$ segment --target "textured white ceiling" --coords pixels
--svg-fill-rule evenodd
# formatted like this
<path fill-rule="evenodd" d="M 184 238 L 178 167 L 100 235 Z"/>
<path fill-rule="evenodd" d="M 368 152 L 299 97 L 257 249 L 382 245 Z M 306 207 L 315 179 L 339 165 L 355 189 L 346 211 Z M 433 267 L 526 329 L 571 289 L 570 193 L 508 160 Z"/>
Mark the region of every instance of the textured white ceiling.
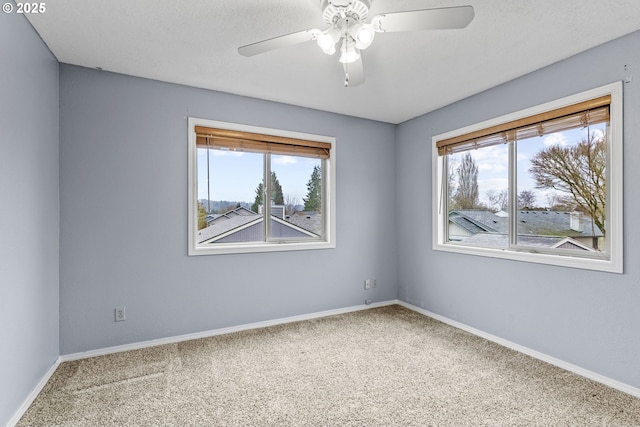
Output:
<path fill-rule="evenodd" d="M 370 14 L 471 4 L 475 9 L 475 18 L 466 29 L 378 34 L 371 47 L 363 53 L 366 82 L 359 87 L 343 88 L 343 69 L 336 56 L 326 56 L 313 41 L 248 58 L 237 54 L 238 46 L 309 28 L 325 28 L 318 0 L 56 0 L 47 3 L 46 13 L 26 16 L 60 62 L 232 93 L 393 123 L 399 123 L 469 96 L 613 39 L 640 29 L 640 0 L 373 0 Z"/>

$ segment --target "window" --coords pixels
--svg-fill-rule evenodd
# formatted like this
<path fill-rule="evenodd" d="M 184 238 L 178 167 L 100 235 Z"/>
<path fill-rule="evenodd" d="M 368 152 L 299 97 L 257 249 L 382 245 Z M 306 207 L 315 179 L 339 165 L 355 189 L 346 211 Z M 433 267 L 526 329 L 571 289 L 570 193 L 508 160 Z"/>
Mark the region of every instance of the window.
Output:
<path fill-rule="evenodd" d="M 335 246 L 335 138 L 189 118 L 189 255 L 195 255 L 330 248 Z"/>
<path fill-rule="evenodd" d="M 433 137 L 433 248 L 438 250 L 622 273 L 622 84 L 616 83 L 512 114 Z"/>

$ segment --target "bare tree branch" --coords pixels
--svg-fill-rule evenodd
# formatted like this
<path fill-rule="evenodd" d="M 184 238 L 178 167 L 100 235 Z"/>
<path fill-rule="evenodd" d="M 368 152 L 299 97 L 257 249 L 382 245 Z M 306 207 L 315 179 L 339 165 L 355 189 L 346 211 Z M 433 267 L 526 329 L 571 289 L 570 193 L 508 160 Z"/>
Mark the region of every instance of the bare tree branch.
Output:
<path fill-rule="evenodd" d="M 531 162 L 532 166 L 529 170 L 533 175 L 536 181 L 536 188 L 543 189 L 552 189 L 569 194 L 579 209 L 587 213 L 604 233 L 606 221 L 606 144 L 604 138 L 592 135 L 582 139 L 577 145 L 569 147 L 552 146 L 536 154 Z"/>

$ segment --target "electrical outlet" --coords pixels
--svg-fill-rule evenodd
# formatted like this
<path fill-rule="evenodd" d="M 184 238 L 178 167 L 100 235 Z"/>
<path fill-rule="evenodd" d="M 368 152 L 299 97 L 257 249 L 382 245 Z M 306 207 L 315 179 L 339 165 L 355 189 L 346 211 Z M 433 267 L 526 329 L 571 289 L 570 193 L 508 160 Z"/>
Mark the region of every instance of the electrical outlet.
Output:
<path fill-rule="evenodd" d="M 373 279 L 373 282 L 372 286 L 373 288 L 377 288 L 377 280 L 375 279 Z"/>
<path fill-rule="evenodd" d="M 365 279 L 364 284 L 364 289 L 367 290 L 371 288 L 371 280 L 369 279 Z"/>
<path fill-rule="evenodd" d="M 115 308 L 115 322 L 124 321 L 126 320 L 126 307 L 122 306 L 123 307 L 119 307 Z"/>

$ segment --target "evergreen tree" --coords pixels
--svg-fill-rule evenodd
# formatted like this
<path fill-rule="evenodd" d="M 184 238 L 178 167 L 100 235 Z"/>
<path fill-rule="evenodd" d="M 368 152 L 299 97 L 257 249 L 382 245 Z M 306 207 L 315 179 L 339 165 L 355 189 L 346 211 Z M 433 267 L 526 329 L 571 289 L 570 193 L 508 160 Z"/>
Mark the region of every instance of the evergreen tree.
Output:
<path fill-rule="evenodd" d="M 256 213 L 260 212 L 259 211 L 259 207 L 264 204 L 263 203 L 264 185 L 261 181 L 261 183 L 259 183 L 256 189 L 256 195 L 254 203 L 252 205 L 251 210 Z"/>
<path fill-rule="evenodd" d="M 271 185 L 271 203 L 274 205 L 284 205 L 284 198 L 283 191 L 275 172 L 272 171 L 271 174 L 270 187 Z M 259 211 L 259 207 L 264 204 L 263 196 L 264 194 L 264 180 L 256 187 L 256 197 L 254 202 L 251 208 L 252 211 L 258 213 Z"/>
<path fill-rule="evenodd" d="M 271 198 L 272 204 L 277 205 L 284 205 L 284 198 L 283 191 L 275 172 L 271 171 Z"/>
<path fill-rule="evenodd" d="M 322 195 L 322 179 L 321 170 L 320 166 L 315 166 L 312 172 L 310 179 L 307 184 L 308 191 L 307 196 L 303 198 L 305 211 L 321 211 Z"/>

